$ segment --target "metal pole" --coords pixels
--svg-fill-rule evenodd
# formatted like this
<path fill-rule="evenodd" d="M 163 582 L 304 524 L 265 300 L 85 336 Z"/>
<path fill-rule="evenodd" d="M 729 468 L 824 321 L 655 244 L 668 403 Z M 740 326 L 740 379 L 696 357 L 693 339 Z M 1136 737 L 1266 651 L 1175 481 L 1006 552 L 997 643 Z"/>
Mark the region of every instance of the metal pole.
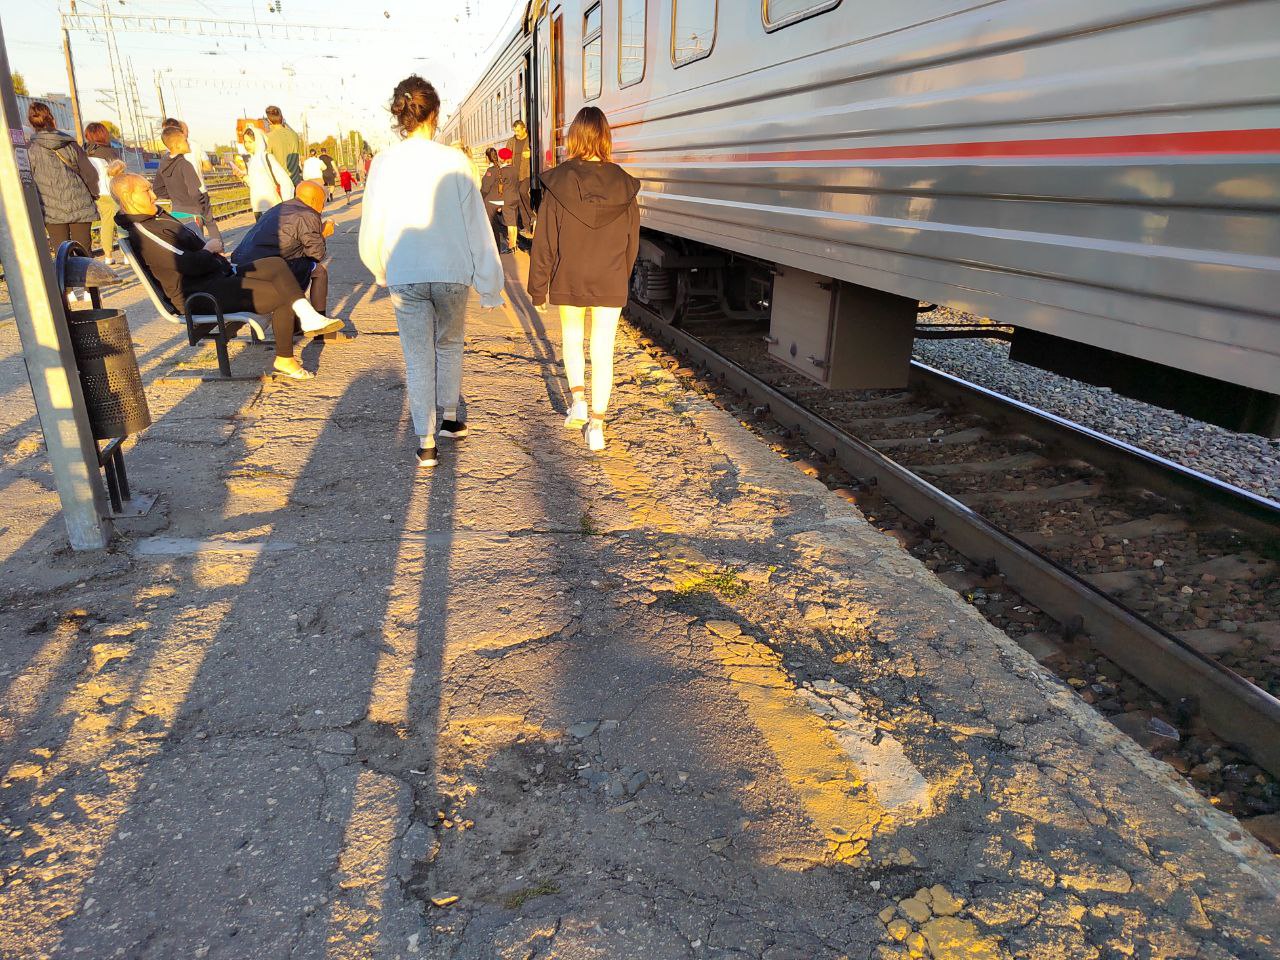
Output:
<path fill-rule="evenodd" d="M 167 118 L 168 114 L 166 109 L 160 73 L 156 71 L 155 76 L 155 83 L 159 101 L 160 111 L 162 119 Z"/>
<path fill-rule="evenodd" d="M 76 139 L 83 143 L 84 139 L 83 123 L 78 88 L 70 42 L 70 33 L 64 17 L 62 23 L 63 44 L 64 56 L 68 77 Z M 70 0 L 70 12 L 73 16 L 77 11 L 77 0 Z"/>
<path fill-rule="evenodd" d="M 0 251 L 32 392 L 71 545 L 76 549 L 101 549 L 109 543 L 112 527 L 107 515 L 106 497 L 82 390 L 45 239 L 38 198 L 32 179 L 3 34 L 0 26 L 0 100 L 8 142 L 0 147 Z"/>
<path fill-rule="evenodd" d="M 63 51 L 69 84 L 74 126 L 74 133 L 77 140 L 83 142 L 84 134 L 80 102 L 71 49 L 69 31 L 64 28 L 62 32 L 63 38 Z"/>
<path fill-rule="evenodd" d="M 127 145 L 127 133 L 128 119 L 121 98 L 121 89 L 122 83 L 117 75 L 123 71 L 119 61 L 119 55 L 115 43 L 114 30 L 109 4 L 103 4 L 102 9 L 104 17 L 107 49 L 112 78 L 113 93 L 115 102 L 117 117 L 121 133 L 122 145 Z"/>

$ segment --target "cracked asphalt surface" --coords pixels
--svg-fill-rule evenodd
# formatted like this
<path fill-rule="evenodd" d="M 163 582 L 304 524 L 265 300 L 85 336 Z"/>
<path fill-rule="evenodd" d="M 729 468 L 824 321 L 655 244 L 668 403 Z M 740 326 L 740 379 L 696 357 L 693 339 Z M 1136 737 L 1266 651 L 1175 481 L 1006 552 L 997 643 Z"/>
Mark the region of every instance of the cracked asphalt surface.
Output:
<path fill-rule="evenodd" d="M 354 259 L 358 206 L 334 207 L 334 308 L 360 336 L 303 350 L 315 382 L 200 383 L 191 374 L 215 366 L 125 284 L 107 298 L 129 311 L 155 423 L 127 452 L 134 487 L 162 495 L 150 517 L 121 522 L 111 551 L 78 557 L 66 549 L 12 322 L 0 319 L 0 571 L 0 956 L 112 958 L 951 958 L 1273 958 L 1280 950 L 1277 859 L 1118 733 L 846 503 L 777 458 L 731 418 L 688 392 L 622 333 L 609 450 L 598 457 L 559 425 L 564 410 L 554 315 L 531 309 L 509 257 L 511 309 L 471 315 L 464 393 L 473 436 L 447 446 L 434 474 L 416 472 L 391 305 Z M 271 351 L 243 343 L 232 359 L 238 372 L 267 370 Z"/>

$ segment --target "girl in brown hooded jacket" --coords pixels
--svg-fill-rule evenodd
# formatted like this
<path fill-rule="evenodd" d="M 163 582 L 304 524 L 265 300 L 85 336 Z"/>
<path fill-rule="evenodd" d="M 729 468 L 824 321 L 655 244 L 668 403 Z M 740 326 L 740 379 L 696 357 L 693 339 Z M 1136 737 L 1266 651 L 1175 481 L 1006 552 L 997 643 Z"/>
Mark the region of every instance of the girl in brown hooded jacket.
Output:
<path fill-rule="evenodd" d="M 535 306 L 547 301 L 560 307 L 565 370 L 573 401 L 565 421 L 566 429 L 584 429 L 589 449 L 597 451 L 604 449 L 604 418 L 612 389 L 614 343 L 619 316 L 628 299 L 630 276 L 638 251 L 639 239 L 638 181 L 611 162 L 612 142 L 608 121 L 597 107 L 583 107 L 568 129 L 567 146 L 570 159 L 541 175 L 543 194 L 532 248 L 527 289 Z M 588 418 L 585 389 L 585 314 L 591 310 L 592 397 Z"/>

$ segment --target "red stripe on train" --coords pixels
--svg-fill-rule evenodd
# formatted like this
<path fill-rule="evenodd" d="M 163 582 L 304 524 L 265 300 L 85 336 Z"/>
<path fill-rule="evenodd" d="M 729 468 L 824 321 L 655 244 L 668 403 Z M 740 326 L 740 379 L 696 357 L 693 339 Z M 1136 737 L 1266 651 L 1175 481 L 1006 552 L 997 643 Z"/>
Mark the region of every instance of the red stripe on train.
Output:
<path fill-rule="evenodd" d="M 881 159 L 1056 158 L 1124 156 L 1176 156 L 1280 153 L 1280 129 L 1262 129 L 1145 134 L 1080 138 L 974 142 L 752 153 L 689 155 L 626 158 L 633 163 L 663 159 L 679 162 L 720 162 L 725 163 L 758 162 L 845 161 Z M 625 145 L 616 152 L 626 154 Z"/>

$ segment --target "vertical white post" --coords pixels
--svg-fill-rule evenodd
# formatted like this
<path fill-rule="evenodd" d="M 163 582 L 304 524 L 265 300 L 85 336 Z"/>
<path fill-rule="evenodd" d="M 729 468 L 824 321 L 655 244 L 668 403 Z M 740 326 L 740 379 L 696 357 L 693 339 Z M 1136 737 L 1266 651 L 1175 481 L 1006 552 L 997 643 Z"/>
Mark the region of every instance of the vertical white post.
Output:
<path fill-rule="evenodd" d="M 0 145 L 0 250 L 30 382 L 71 545 L 76 549 L 99 549 L 106 546 L 112 534 L 104 488 L 79 377 L 48 250 L 38 197 L 31 176 L 3 35 L 0 26 L 0 106 L 3 111 L 5 144 Z"/>

